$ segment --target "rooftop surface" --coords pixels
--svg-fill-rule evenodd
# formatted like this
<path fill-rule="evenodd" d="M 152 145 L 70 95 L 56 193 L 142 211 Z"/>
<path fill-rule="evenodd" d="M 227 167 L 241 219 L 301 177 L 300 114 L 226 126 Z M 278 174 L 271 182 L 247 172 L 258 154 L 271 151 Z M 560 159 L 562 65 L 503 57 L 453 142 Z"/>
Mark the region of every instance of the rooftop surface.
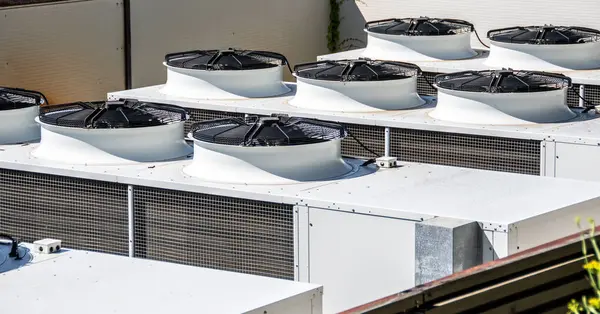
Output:
<path fill-rule="evenodd" d="M 264 307 L 282 300 L 305 294 L 308 300 L 322 288 L 318 285 L 243 274 L 175 264 L 82 251 L 63 249 L 58 253 L 47 255 L 34 254 L 30 263 L 15 270 L 0 273 L 0 304 L 4 313 L 19 312 L 24 310 L 28 313 L 92 314 L 121 313 L 228 313 L 245 313 L 251 311 L 263 312 Z M 5 257 L 10 246 L 0 245 L 0 259 Z M 33 247 L 27 243 L 19 250 L 21 255 Z"/>
<path fill-rule="evenodd" d="M 506 225 L 544 213 L 589 200 L 600 198 L 600 183 L 586 182 L 583 190 L 580 181 L 441 166 L 404 162 L 397 168 L 377 170 L 376 166 L 360 167 L 362 160 L 347 159 L 357 170 L 347 177 L 338 180 L 305 182 L 283 185 L 260 185 L 222 184 L 203 181 L 185 174 L 182 169 L 192 162 L 191 157 L 178 161 L 141 163 L 125 166 L 94 166 L 62 164 L 38 159 L 31 156 L 31 152 L 38 145 L 34 143 L 24 146 L 0 146 L 0 168 L 37 172 L 161 188 L 173 189 L 290 204 L 299 204 L 323 208 L 396 217 L 402 219 L 420 221 L 438 216 Z"/>

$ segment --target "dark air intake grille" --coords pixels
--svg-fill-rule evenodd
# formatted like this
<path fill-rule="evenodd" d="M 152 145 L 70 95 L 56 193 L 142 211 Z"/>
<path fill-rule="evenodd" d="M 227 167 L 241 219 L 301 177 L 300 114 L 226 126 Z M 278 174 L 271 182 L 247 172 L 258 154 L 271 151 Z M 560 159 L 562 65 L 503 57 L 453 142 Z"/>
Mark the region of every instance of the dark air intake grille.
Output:
<path fill-rule="evenodd" d="M 45 238 L 53 238 L 62 240 L 65 247 L 123 255 L 128 255 L 127 190 L 127 186 L 113 183 L 11 170 L 0 169 L 0 232 L 17 236 L 20 241 L 31 242 Z"/>
<path fill-rule="evenodd" d="M 436 75 L 440 74 L 441 73 L 426 72 L 422 72 L 422 75 L 417 77 L 417 92 L 421 95 L 432 96 L 436 96 L 437 94 L 437 90 L 430 85 L 427 81 L 428 79 L 432 84 L 434 81 L 434 79 Z"/>
<path fill-rule="evenodd" d="M 366 147 L 380 155 L 384 155 L 385 143 L 384 139 L 385 135 L 385 129 L 382 127 L 366 125 L 350 124 L 343 124 L 351 134 L 362 142 Z M 344 156 L 369 159 L 376 157 L 360 146 L 356 140 L 349 135 L 343 139 L 341 145 L 342 155 Z"/>
<path fill-rule="evenodd" d="M 135 256 L 144 258 L 265 276 L 287 279 L 294 279 L 294 260 L 293 205 L 288 205 L 171 190 L 158 189 L 147 187 L 135 187 L 134 199 L 135 215 Z"/>
<path fill-rule="evenodd" d="M 540 175 L 540 141 L 481 136 L 406 129 L 391 129 L 391 155 L 399 158 L 399 160 L 487 170 L 525 174 Z"/>
<path fill-rule="evenodd" d="M 229 112 L 208 110 L 192 108 L 186 108 L 188 111 L 190 116 L 188 120 L 186 121 L 185 126 L 185 131 L 186 137 L 189 132 L 191 128 L 192 124 L 198 122 L 217 119 L 226 118 L 230 118 L 237 117 L 242 118 L 245 116 L 243 113 Z"/>
<path fill-rule="evenodd" d="M 584 85 L 585 89 L 585 93 L 584 98 L 593 104 L 600 105 L 600 86 L 596 85 Z M 572 88 L 568 90 L 567 100 L 568 106 L 573 107 L 578 107 L 579 105 L 580 98 L 577 96 L 579 93 L 580 84 L 573 84 Z M 588 105 L 584 103 L 584 106 Z"/>

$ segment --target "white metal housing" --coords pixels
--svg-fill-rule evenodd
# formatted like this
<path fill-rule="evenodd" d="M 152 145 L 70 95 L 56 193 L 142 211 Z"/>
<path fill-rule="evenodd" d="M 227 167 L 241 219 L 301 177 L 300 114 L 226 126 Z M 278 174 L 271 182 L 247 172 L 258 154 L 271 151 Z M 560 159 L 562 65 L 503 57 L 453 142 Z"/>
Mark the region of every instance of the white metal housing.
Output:
<path fill-rule="evenodd" d="M 585 43 L 560 45 L 546 45 L 509 43 L 494 41 L 490 41 L 490 53 L 484 64 L 493 68 L 510 68 L 522 70 L 553 71 L 563 71 L 597 69 L 600 69 L 600 41 L 589 42 Z"/>
<path fill-rule="evenodd" d="M 197 140 L 194 141 L 194 156 L 192 164 L 184 168 L 184 172 L 192 176 L 206 181 L 237 184 L 286 184 L 307 181 L 319 181 L 335 179 L 348 174 L 353 171 L 353 167 L 341 158 L 340 139 L 314 144 L 287 146 L 259 146 L 253 147 L 237 146 L 209 143 Z"/>
<path fill-rule="evenodd" d="M 0 144 L 13 144 L 27 142 L 36 140 L 40 138 L 40 126 L 33 120 L 38 116 L 39 110 L 39 106 L 32 106 L 32 107 L 10 110 L 0 110 Z"/>
<path fill-rule="evenodd" d="M 322 314 L 322 286 L 244 274 L 118 256 L 70 249 L 57 253 L 40 255 L 35 252 L 31 244 L 22 244 L 19 253 L 26 265 L 17 265 L 12 258 L 6 260 L 9 246 L 5 245 L 0 246 L 0 260 L 5 261 L 0 267 L 2 275 L 2 308 L 8 312 L 17 312 L 23 309 L 25 303 L 29 313 L 66 314 L 81 313 L 83 308 L 88 314 L 127 313 L 163 314 L 168 313 L 239 313 L 258 314 L 269 313 Z"/>
<path fill-rule="evenodd" d="M 436 108 L 430 112 L 430 116 L 436 119 L 460 123 L 487 125 L 506 125 L 542 123 L 565 122 L 577 116 L 566 104 L 567 88 L 549 91 L 525 93 L 495 93 L 460 91 L 443 88 L 436 86 L 438 93 L 438 98 Z"/>
<path fill-rule="evenodd" d="M 473 57 L 477 54 L 471 47 L 470 40 L 470 32 L 461 33 L 452 35 L 428 36 L 412 36 L 383 34 L 371 32 L 365 29 L 368 36 L 366 49 L 362 52 L 362 56 L 372 59 L 406 61 L 410 62 L 419 61 L 429 61 L 448 60 L 465 59 Z"/>
<path fill-rule="evenodd" d="M 290 101 L 291 105 L 301 108 L 324 111 L 349 112 L 368 112 L 386 110 L 397 110 L 418 107 L 426 102 L 417 94 L 416 86 L 417 80 L 416 76 L 396 80 L 374 81 L 349 81 L 345 82 L 310 79 L 296 76 L 297 80 L 297 92 Z"/>
<path fill-rule="evenodd" d="M 481 222 L 482 230 L 492 238 L 509 237 L 511 242 L 499 242 L 493 245 L 494 256 L 502 257 L 572 233 L 576 227 L 571 220 L 577 215 L 599 219 L 597 208 L 600 204 L 600 183 L 589 182 L 583 190 L 579 181 L 558 179 L 401 162 L 400 167 L 375 170 L 376 166 L 360 167 L 362 160 L 347 159 L 358 171 L 341 179 L 281 185 L 226 184 L 211 182 L 188 176 L 182 170 L 194 162 L 190 160 L 133 164 L 117 167 L 59 163 L 29 157 L 40 144 L 32 144 L 27 146 L 3 146 L 11 149 L 0 150 L 0 168 L 112 182 L 128 185 L 189 192 L 293 205 L 294 209 L 294 259 L 297 266 L 295 280 L 324 284 L 324 313 L 340 311 L 398 291 L 413 287 L 415 280 L 415 225 L 436 217 L 443 217 Z M 550 218 L 553 222 L 552 232 L 539 234 L 525 240 L 520 237 L 524 231 L 510 228 L 522 221 Z"/>
<path fill-rule="evenodd" d="M 152 127 L 105 129 L 91 129 L 75 128 L 51 125 L 39 121 L 39 117 L 34 119 L 41 125 L 41 139 L 40 144 L 32 154 L 36 158 L 68 164 L 106 165 L 168 160 L 183 157 L 192 153 L 192 148 L 186 144 L 183 138 L 183 132 L 184 122 L 180 122 Z"/>
<path fill-rule="evenodd" d="M 167 68 L 167 80 L 165 85 L 161 92 L 170 95 L 198 99 L 236 99 L 270 97 L 287 93 L 289 89 L 283 82 L 283 74 L 284 66 L 278 66 L 264 69 L 244 70 L 210 70 L 188 69 L 169 66 L 163 63 Z"/>

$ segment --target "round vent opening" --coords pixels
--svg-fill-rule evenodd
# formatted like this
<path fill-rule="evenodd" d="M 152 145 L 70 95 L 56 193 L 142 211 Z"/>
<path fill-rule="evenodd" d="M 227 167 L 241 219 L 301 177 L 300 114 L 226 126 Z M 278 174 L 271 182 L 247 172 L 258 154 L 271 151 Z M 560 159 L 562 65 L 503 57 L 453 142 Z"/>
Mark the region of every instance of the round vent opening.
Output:
<path fill-rule="evenodd" d="M 413 64 L 394 61 L 383 61 L 366 59 L 349 60 L 323 61 L 300 64 L 294 67 L 294 76 L 303 78 L 330 81 L 379 81 L 403 79 L 419 75 L 421 71 L 419 67 Z"/>
<path fill-rule="evenodd" d="M 31 107 L 39 106 L 43 106 L 47 104 L 47 100 L 43 94 L 39 92 L 16 88 L 0 87 L 0 111 L 9 110 L 21 109 Z"/>
<path fill-rule="evenodd" d="M 560 90 L 571 86 L 571 79 L 565 75 L 552 73 L 528 71 L 516 71 L 504 69 L 502 70 L 474 71 L 468 71 L 449 74 L 442 74 L 435 77 L 434 81 L 438 88 L 470 92 L 503 93 L 527 93 Z"/>
<path fill-rule="evenodd" d="M 582 43 L 595 42 L 600 40 L 600 30 L 580 27 L 554 26 L 544 25 L 546 26 L 521 26 L 499 29 L 489 30 L 487 36 L 492 41 L 507 43 L 527 44 L 548 45 L 582 44 Z"/>
<path fill-rule="evenodd" d="M 564 122 L 571 119 L 577 115 L 568 108 L 566 101 L 568 89 L 571 85 L 571 79 L 561 74 L 503 69 L 499 70 L 471 71 L 438 75 L 434 81 L 439 93 L 436 108 L 429 114 L 434 118 L 447 121 L 471 124 L 490 124 L 503 125 Z"/>
<path fill-rule="evenodd" d="M 421 72 L 420 68 L 414 64 L 401 62 L 374 60 L 362 58 L 353 60 L 335 60 L 306 63 L 297 65 L 294 70 L 294 75 L 297 79 L 297 90 L 290 104 L 297 107 L 313 110 L 339 112 L 368 112 L 388 110 L 398 110 L 416 107 L 426 103 L 417 93 L 417 77 Z"/>
<path fill-rule="evenodd" d="M 80 102 L 41 108 L 37 121 L 41 124 L 41 143 L 31 154 L 37 158 L 61 163 L 95 165 L 112 165 L 171 160 L 189 155 L 193 150 L 184 140 L 183 131 L 187 113 L 183 108 L 177 106 L 139 101 L 130 99 L 126 100 L 90 102 Z"/>
<path fill-rule="evenodd" d="M 446 19 L 422 17 L 418 18 L 396 18 L 367 22 L 365 25 L 365 31 L 381 34 L 412 36 L 435 36 L 452 35 L 471 32 L 474 30 L 474 25 L 466 21 L 454 19 Z"/>
<path fill-rule="evenodd" d="M 187 69 L 206 70 L 252 70 L 269 68 L 287 65 L 288 61 L 284 56 L 278 53 L 265 51 L 241 50 L 231 49 L 225 50 L 199 50 L 168 54 L 165 57 L 165 61 L 168 66 Z"/>
<path fill-rule="evenodd" d="M 191 132 L 194 139 L 209 143 L 238 146 L 286 146 L 311 144 L 324 142 L 342 138 L 346 136 L 345 130 L 341 125 L 315 120 L 300 118 L 276 117 L 250 117 L 246 119 L 234 118 L 222 119 L 197 123 L 192 126 Z"/>
<path fill-rule="evenodd" d="M 47 101 L 44 95 L 39 92 L 15 88 L 0 87 L 0 145 L 7 144 L 13 144 L 33 141 L 39 139 L 40 135 L 40 129 L 35 120 L 39 112 L 39 106 L 47 105 Z"/>
<path fill-rule="evenodd" d="M 285 67 L 291 69 L 286 57 L 276 52 L 262 51 L 229 49 L 227 50 L 200 50 L 176 53 L 166 55 L 164 64 L 167 68 L 167 82 L 161 89 L 161 93 L 173 96 L 195 99 L 219 99 L 226 100 L 271 97 L 287 93 L 291 90 L 283 83 L 283 72 Z"/>
<path fill-rule="evenodd" d="M 347 134 L 341 125 L 316 120 L 283 116 L 272 116 L 270 117 L 258 117 L 222 119 L 196 123 L 192 128 L 191 134 L 194 139 L 194 159 L 192 164 L 183 169 L 185 173 L 200 179 L 213 182 L 239 184 L 287 184 L 310 181 L 337 179 L 352 173 L 357 169 L 344 161 L 341 156 L 341 139 Z"/>
<path fill-rule="evenodd" d="M 121 100 L 118 101 L 80 102 L 42 108 L 40 111 L 39 120 L 46 124 L 64 127 L 95 129 L 136 128 L 157 126 L 180 122 L 187 120 L 187 114 L 186 110 L 180 107 L 176 106 L 146 102 L 140 102 L 136 100 Z"/>

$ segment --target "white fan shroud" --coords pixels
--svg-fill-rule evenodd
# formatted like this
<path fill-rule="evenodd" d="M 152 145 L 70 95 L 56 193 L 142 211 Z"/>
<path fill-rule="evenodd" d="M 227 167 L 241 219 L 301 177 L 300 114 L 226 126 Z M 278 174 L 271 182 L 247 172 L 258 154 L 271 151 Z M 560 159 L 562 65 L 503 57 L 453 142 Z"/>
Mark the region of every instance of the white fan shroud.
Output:
<path fill-rule="evenodd" d="M 31 107 L 9 110 L 0 110 L 0 145 L 10 144 L 14 144 L 38 140 L 40 137 L 40 126 L 35 122 L 35 118 L 39 115 L 39 106 L 31 106 Z"/>
<path fill-rule="evenodd" d="M 284 66 L 280 66 L 262 69 L 244 70 L 202 70 L 173 67 L 163 63 L 167 68 L 167 80 L 165 85 L 161 88 L 160 92 L 164 94 L 180 97 L 198 99 L 239 99 L 271 97 L 281 95 L 290 92 L 290 88 L 285 85 L 283 81 L 283 76 Z"/>
<path fill-rule="evenodd" d="M 417 76 L 402 79 L 379 81 L 349 81 L 345 82 L 310 79 L 297 76 L 297 88 L 295 96 L 289 101 L 292 106 L 313 110 L 343 112 L 368 112 L 390 110 L 399 110 L 422 106 L 425 102 L 417 93 Z"/>
<path fill-rule="evenodd" d="M 476 56 L 477 52 L 471 48 L 471 33 L 467 32 L 451 35 L 425 36 L 414 36 L 396 35 L 375 33 L 365 30 L 368 35 L 367 46 L 361 56 L 373 59 L 401 61 L 428 61 L 451 60 L 467 59 Z"/>
<path fill-rule="evenodd" d="M 51 125 L 41 122 L 36 118 L 37 122 L 41 124 L 41 138 L 40 145 L 31 153 L 34 157 L 45 160 L 62 163 L 85 165 L 114 165 L 156 161 L 162 161 L 174 159 L 186 156 L 192 153 L 193 149 L 183 139 L 184 122 L 180 122 L 158 126 L 134 128 L 94 129 L 75 128 Z"/>
<path fill-rule="evenodd" d="M 484 62 L 485 65 L 496 68 L 510 68 L 522 70 L 551 71 L 580 70 L 593 69 L 600 68 L 600 41 L 576 44 L 546 45 L 507 43 L 495 41 L 490 41 L 490 53 L 488 57 Z"/>
<path fill-rule="evenodd" d="M 188 175 L 206 181 L 219 183 L 268 185 L 273 184 L 291 184 L 300 182 L 326 180 L 340 178 L 353 172 L 353 167 L 345 162 L 341 156 L 341 140 L 337 139 L 320 143 L 288 146 L 261 146 L 251 147 L 216 144 L 197 140 L 194 141 L 194 155 L 193 162 L 182 170 Z"/>
<path fill-rule="evenodd" d="M 567 88 L 549 91 L 525 93 L 494 93 L 457 91 L 438 87 L 438 96 L 436 108 L 429 113 L 431 117 L 440 120 L 469 124 L 508 125 L 561 122 L 573 119 L 576 115 L 566 104 Z"/>

